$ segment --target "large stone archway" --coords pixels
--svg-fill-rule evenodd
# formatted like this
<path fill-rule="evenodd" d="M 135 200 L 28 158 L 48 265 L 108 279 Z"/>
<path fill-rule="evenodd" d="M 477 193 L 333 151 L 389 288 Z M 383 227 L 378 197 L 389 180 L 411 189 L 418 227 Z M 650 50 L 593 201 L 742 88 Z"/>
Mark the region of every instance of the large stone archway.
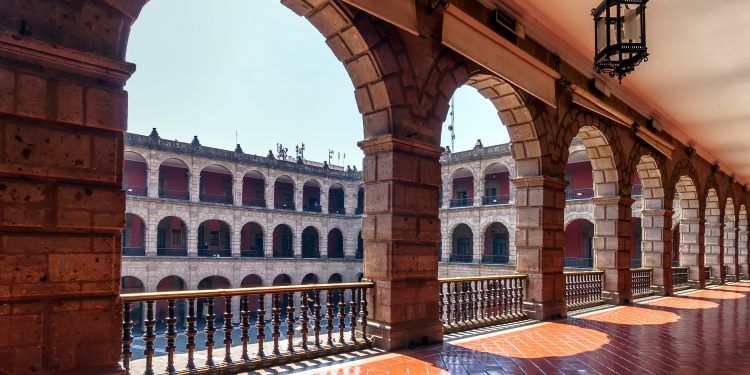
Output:
<path fill-rule="evenodd" d="M 705 230 L 704 234 L 705 260 L 705 264 L 711 267 L 711 278 L 714 283 L 722 284 L 725 282 L 724 259 L 724 228 L 722 222 L 722 211 L 719 197 L 715 188 L 711 187 L 707 189 L 705 199 L 705 222 L 704 226 Z"/>
<path fill-rule="evenodd" d="M 642 206 L 641 215 L 642 241 L 641 246 L 643 267 L 653 269 L 652 284 L 661 295 L 668 295 L 672 293 L 672 246 L 671 242 L 672 210 L 665 209 L 667 205 L 661 170 L 655 158 L 651 155 L 642 155 L 639 160 L 636 169 L 642 185 Z"/>

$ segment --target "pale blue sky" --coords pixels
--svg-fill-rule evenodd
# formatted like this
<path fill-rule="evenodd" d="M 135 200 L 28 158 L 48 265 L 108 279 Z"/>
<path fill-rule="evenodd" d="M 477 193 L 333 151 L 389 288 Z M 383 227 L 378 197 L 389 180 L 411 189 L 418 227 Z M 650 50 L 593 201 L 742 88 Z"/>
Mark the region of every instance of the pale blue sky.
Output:
<path fill-rule="evenodd" d="M 129 93 L 129 132 L 146 134 L 155 126 L 162 137 L 188 142 L 197 134 L 203 145 L 234 150 L 236 131 L 244 152 L 264 155 L 281 141 L 293 156 L 294 145 L 306 143 L 306 159 L 326 161 L 329 148 L 346 155 L 346 163 L 361 168 L 362 153 L 355 143 L 363 138 L 362 122 L 355 103 L 352 84 L 342 64 L 338 62 L 321 35 L 311 24 L 274 0 L 152 0 L 145 7 L 131 30 L 127 59 L 137 65 L 137 70 L 126 86 Z M 500 124 L 494 106 L 470 87 L 463 87 L 456 93 L 456 150 L 470 149 L 478 137 L 486 145 L 508 142 L 507 132 Z M 450 144 L 449 133 L 444 125 L 442 146 Z"/>

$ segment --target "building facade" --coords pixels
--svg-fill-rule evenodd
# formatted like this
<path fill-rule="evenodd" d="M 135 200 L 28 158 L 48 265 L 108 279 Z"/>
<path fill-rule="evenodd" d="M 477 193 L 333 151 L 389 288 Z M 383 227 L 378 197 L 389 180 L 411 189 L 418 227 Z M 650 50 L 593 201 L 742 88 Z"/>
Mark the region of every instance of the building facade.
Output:
<path fill-rule="evenodd" d="M 163 140 L 155 131 L 149 136 L 127 134 L 124 167 L 124 189 L 127 195 L 126 225 L 123 234 L 123 288 L 129 291 L 159 291 L 262 286 L 336 281 L 353 282 L 362 278 L 363 241 L 361 235 L 364 189 L 360 172 L 308 161 L 281 160 L 273 155 L 264 157 L 246 154 L 239 147 L 234 151 L 203 147 L 196 139 L 191 143 Z M 516 257 L 515 234 L 516 230 L 515 188 L 516 168 L 508 143 L 484 147 L 479 139 L 474 149 L 458 152 L 447 151 L 441 156 L 442 187 L 439 199 L 441 231 L 439 275 L 445 277 L 509 274 L 515 272 Z M 565 178 L 568 184 L 566 191 L 564 260 L 566 268 L 589 269 L 594 267 L 594 215 L 592 166 L 580 141 L 576 139 L 571 146 Z M 631 196 L 637 201 L 632 205 L 631 268 L 641 267 L 642 209 L 640 179 L 634 173 Z M 673 264 L 679 264 L 679 234 L 673 242 Z M 673 213 L 673 230 L 677 233 L 680 209 Z"/>

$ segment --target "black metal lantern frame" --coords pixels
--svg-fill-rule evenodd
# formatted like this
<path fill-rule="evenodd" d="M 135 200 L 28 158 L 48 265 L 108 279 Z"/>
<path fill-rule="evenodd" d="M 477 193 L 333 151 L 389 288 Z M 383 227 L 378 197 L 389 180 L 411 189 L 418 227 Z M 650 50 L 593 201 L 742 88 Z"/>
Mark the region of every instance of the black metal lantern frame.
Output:
<path fill-rule="evenodd" d="M 595 27 L 595 48 L 594 69 L 599 73 L 606 73 L 613 77 L 617 76 L 620 81 L 626 75 L 631 72 L 642 62 L 648 60 L 646 40 L 646 23 L 645 12 L 647 0 L 603 0 L 599 6 L 592 10 Z"/>

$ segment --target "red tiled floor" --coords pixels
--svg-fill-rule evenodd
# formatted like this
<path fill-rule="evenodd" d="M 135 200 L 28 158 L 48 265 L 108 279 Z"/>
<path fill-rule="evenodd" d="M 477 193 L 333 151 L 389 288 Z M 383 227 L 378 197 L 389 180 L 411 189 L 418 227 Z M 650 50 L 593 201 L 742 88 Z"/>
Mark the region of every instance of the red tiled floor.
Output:
<path fill-rule="evenodd" d="M 516 330 L 492 334 L 482 337 L 446 342 L 440 346 L 405 354 L 390 354 L 364 361 L 335 367 L 316 373 L 344 374 L 601 374 L 750 374 L 750 283 L 744 282 L 710 290 L 706 290 L 568 318 L 562 321 L 538 324 Z"/>

